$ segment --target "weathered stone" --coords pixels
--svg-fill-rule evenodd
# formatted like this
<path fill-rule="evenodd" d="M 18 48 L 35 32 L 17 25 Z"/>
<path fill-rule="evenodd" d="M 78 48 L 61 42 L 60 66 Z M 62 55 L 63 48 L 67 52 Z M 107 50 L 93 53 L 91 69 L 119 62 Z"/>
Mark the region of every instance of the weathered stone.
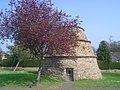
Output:
<path fill-rule="evenodd" d="M 102 76 L 97 63 L 96 56 L 94 54 L 92 47 L 90 43 L 90 40 L 89 42 L 84 34 L 82 29 L 80 27 L 80 32 L 78 34 L 80 39 L 78 43 L 80 44 L 78 45 L 80 46 L 76 47 L 76 60 L 71 60 L 73 59 L 68 58 L 68 56 L 52 56 L 46 57 L 44 63 L 43 67 L 42 74 L 49 76 L 50 76 L 63 79 L 66 80 L 71 80 L 88 79 L 98 79 L 102 78 Z"/>

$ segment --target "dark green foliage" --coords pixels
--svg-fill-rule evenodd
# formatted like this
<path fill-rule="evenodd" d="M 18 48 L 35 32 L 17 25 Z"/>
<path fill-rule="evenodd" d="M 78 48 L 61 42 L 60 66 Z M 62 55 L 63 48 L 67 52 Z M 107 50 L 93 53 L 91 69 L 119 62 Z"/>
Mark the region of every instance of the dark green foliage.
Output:
<path fill-rule="evenodd" d="M 38 60 L 25 60 L 21 61 L 21 62 L 19 66 L 24 67 L 38 67 L 39 65 L 39 64 Z"/>
<path fill-rule="evenodd" d="M 38 67 L 39 66 L 39 62 L 36 60 L 25 60 L 21 61 L 19 66 L 22 67 Z M 0 64 L 0 66 L 7 67 L 15 67 L 18 61 L 16 59 L 12 58 L 7 58 L 9 59 L 4 59 Z"/>
<path fill-rule="evenodd" d="M 99 68 L 102 70 L 113 69 L 120 69 L 120 62 L 110 62 L 109 65 L 106 63 L 102 61 L 98 61 Z"/>
<path fill-rule="evenodd" d="M 111 62 L 111 53 L 109 48 L 109 44 L 105 41 L 101 41 L 101 42 L 98 49 L 97 50 L 97 59 L 100 60 L 101 60 L 108 63 Z"/>
<path fill-rule="evenodd" d="M 18 61 L 16 59 L 12 58 L 8 58 L 3 60 L 2 61 L 0 64 L 0 66 L 7 67 L 14 67 L 17 63 Z"/>

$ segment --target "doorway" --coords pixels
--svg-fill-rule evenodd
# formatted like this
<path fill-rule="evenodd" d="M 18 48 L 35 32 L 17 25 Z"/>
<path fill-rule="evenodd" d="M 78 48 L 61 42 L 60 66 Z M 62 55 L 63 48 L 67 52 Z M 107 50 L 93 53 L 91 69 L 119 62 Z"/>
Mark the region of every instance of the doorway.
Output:
<path fill-rule="evenodd" d="M 68 82 L 69 81 L 74 81 L 73 70 L 73 68 L 66 68 L 66 73 Z"/>

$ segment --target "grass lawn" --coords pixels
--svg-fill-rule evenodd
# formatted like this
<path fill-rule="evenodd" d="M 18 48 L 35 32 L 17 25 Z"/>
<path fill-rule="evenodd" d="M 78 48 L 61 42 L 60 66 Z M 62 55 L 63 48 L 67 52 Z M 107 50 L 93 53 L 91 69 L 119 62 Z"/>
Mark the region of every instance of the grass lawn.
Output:
<path fill-rule="evenodd" d="M 0 87 L 25 87 L 33 81 L 35 80 L 36 76 L 36 72 L 24 71 L 15 71 L 17 72 L 10 71 L 0 70 Z M 99 80 L 79 80 L 74 82 L 74 86 L 77 87 L 83 88 L 83 87 L 87 88 L 94 87 L 120 87 L 120 73 L 116 73 L 106 72 L 101 74 L 103 74 L 103 79 Z M 66 81 L 54 79 L 46 76 L 41 76 L 41 86 L 47 88 L 45 87 L 50 88 L 56 87 L 64 83 Z"/>
<path fill-rule="evenodd" d="M 120 87 L 120 73 L 115 72 L 117 73 L 106 72 L 101 74 L 103 74 L 103 79 L 99 80 L 81 80 L 75 81 L 74 85 L 75 87 L 79 87 L 83 88 L 86 87 L 84 88 L 97 87 Z"/>
<path fill-rule="evenodd" d="M 24 71 L 15 71 L 17 72 L 10 71 L 0 70 L 0 87 L 24 87 L 28 86 L 31 82 L 35 80 L 36 76 L 36 72 Z M 63 80 L 59 80 L 55 79 L 49 77 L 41 76 L 41 86 L 44 87 L 52 88 L 58 86 L 64 82 Z"/>

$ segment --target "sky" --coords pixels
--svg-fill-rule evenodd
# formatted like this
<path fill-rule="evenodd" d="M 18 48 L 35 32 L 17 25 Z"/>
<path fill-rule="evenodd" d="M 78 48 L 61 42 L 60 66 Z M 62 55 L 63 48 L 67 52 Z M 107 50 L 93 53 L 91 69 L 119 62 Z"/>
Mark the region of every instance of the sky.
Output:
<path fill-rule="evenodd" d="M 120 0 L 52 0 L 53 4 L 54 2 L 54 7 L 67 13 L 68 14 L 72 15 L 72 17 L 79 16 L 81 21 L 84 21 L 81 23 L 81 27 L 85 29 L 85 33 L 89 41 L 90 39 L 92 46 L 95 46 L 93 47 L 98 48 L 99 44 L 102 40 L 105 40 L 109 42 L 109 37 L 112 36 L 112 39 L 116 41 L 120 40 L 120 35 L 119 37 L 120 31 Z M 3 9 L 4 9 L 9 6 L 8 5 L 9 0 L 0 0 L 0 10 Z M 5 47 L 6 44 L 10 45 L 10 42 L 9 42 L 2 45 L 0 45 L 3 51 L 7 51 L 7 49 Z"/>

